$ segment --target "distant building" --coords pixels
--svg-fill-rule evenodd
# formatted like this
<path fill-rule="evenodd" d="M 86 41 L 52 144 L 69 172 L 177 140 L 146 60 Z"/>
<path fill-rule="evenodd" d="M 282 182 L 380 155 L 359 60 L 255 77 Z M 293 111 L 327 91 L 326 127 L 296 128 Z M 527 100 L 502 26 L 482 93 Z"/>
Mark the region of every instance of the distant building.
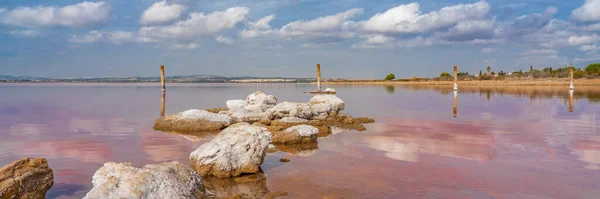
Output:
<path fill-rule="evenodd" d="M 296 82 L 296 79 L 242 79 L 238 80 L 231 80 L 231 82 L 240 83 L 263 83 L 280 82 Z"/>

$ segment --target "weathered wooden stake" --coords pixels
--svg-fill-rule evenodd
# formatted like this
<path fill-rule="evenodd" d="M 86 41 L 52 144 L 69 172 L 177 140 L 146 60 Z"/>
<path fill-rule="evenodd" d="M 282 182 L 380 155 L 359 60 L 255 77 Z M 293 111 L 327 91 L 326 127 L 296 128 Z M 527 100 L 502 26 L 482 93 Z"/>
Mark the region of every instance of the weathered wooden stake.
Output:
<path fill-rule="evenodd" d="M 160 115 L 161 117 L 165 115 L 165 106 L 166 96 L 166 92 L 162 92 L 161 105 L 160 111 Z"/>
<path fill-rule="evenodd" d="M 161 80 L 162 92 L 166 92 L 165 82 L 165 78 L 164 65 L 161 65 L 160 68 L 160 74 Z"/>
<path fill-rule="evenodd" d="M 454 95 L 453 110 L 453 116 L 456 117 L 457 117 L 457 100 L 458 92 L 456 91 L 454 91 Z"/>
<path fill-rule="evenodd" d="M 569 112 L 573 112 L 573 106 L 574 94 L 574 90 L 570 90 L 569 93 Z"/>
<path fill-rule="evenodd" d="M 572 66 L 569 67 L 570 73 L 570 84 L 569 88 L 570 90 L 574 90 L 574 67 Z"/>
<path fill-rule="evenodd" d="M 317 92 L 321 92 L 321 75 L 320 64 L 317 64 L 316 69 L 317 67 Z"/>
<path fill-rule="evenodd" d="M 454 66 L 454 91 L 457 91 L 458 89 L 457 80 L 458 82 L 457 69 L 458 71 L 457 66 Z"/>

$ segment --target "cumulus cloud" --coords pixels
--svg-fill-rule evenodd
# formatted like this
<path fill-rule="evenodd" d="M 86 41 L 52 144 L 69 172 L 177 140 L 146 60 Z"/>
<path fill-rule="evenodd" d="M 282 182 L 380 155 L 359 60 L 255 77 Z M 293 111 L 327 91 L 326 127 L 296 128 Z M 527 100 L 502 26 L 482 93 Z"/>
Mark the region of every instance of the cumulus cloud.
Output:
<path fill-rule="evenodd" d="M 36 37 L 40 34 L 39 31 L 29 29 L 31 30 L 14 30 L 9 32 L 10 35 L 17 37 Z"/>
<path fill-rule="evenodd" d="M 249 22 L 249 25 L 252 29 L 257 30 L 266 30 L 271 29 L 271 26 L 269 24 L 274 18 L 275 20 L 275 15 L 270 15 L 262 18 L 257 21 L 251 22 Z"/>
<path fill-rule="evenodd" d="M 140 28 L 139 35 L 145 37 L 163 39 L 188 39 L 200 36 L 217 34 L 225 30 L 234 28 L 238 24 L 244 21 L 249 11 L 248 7 L 234 7 L 221 11 L 216 11 L 208 14 L 202 13 L 190 13 L 189 18 L 171 25 L 165 26 L 149 26 Z"/>
<path fill-rule="evenodd" d="M 568 40 L 569 44 L 578 46 L 580 45 L 589 44 L 593 44 L 597 42 L 598 41 L 598 37 L 597 34 L 593 34 L 595 35 L 574 36 L 572 36 L 568 38 Z"/>
<path fill-rule="evenodd" d="M 574 10 L 573 11 L 571 17 L 574 20 L 582 22 L 593 22 L 600 21 L 600 0 L 586 0 L 583 6 L 580 7 Z"/>
<path fill-rule="evenodd" d="M 160 1 L 162 2 L 157 2 L 153 4 L 147 9 L 143 13 L 139 22 L 144 25 L 155 24 L 164 24 L 172 21 L 179 18 L 186 8 L 182 5 L 176 4 L 169 4 L 165 1 Z"/>
<path fill-rule="evenodd" d="M 371 32 L 388 33 L 420 33 L 429 31 L 438 30 L 442 28 L 451 27 L 459 22 L 472 19 L 481 19 L 488 15 L 491 7 L 488 2 L 482 1 L 471 4 L 460 4 L 442 8 L 438 11 L 434 11 L 424 14 L 421 13 L 420 8 L 420 4 L 416 3 L 404 4 L 388 10 L 382 13 L 378 13 L 369 19 L 360 23 L 360 28 L 365 31 Z"/>
<path fill-rule="evenodd" d="M 27 7 L 18 7 L 12 10 L 7 10 L 3 12 L 0 12 L 0 22 L 4 24 L 16 26 L 32 28 L 53 27 L 65 26 L 66 27 L 78 27 L 87 26 L 105 23 L 109 19 L 110 5 L 104 1 L 96 2 L 91 2 L 85 1 L 83 2 L 62 7 L 47 6 Z"/>
<path fill-rule="evenodd" d="M 291 36 L 322 32 L 326 32 L 339 29 L 341 25 L 349 19 L 364 12 L 362 8 L 355 8 L 333 15 L 317 18 L 313 20 L 307 21 L 300 20 L 289 23 L 283 26 L 280 31 L 282 34 Z"/>
<path fill-rule="evenodd" d="M 224 35 L 220 35 L 216 37 L 215 40 L 220 43 L 227 44 L 233 44 L 234 42 L 234 40 L 232 38 L 223 36 Z"/>

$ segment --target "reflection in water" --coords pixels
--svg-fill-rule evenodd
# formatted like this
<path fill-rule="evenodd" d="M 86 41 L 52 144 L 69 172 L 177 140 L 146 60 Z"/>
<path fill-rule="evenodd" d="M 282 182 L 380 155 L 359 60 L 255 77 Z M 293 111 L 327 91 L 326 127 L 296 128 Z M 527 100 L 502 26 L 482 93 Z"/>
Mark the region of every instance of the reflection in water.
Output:
<path fill-rule="evenodd" d="M 393 85 L 385 85 L 386 92 L 390 94 L 394 94 L 395 90 L 395 86 Z"/>
<path fill-rule="evenodd" d="M 456 119 L 457 115 L 457 107 L 458 95 L 458 91 L 454 91 L 453 109 L 453 117 L 455 117 Z"/>
<path fill-rule="evenodd" d="M 570 90 L 569 93 L 569 112 L 573 112 L 573 98 L 574 90 Z"/>
<path fill-rule="evenodd" d="M 269 191 L 267 187 L 267 181 L 266 177 L 264 173 L 259 173 L 257 174 L 247 175 L 239 177 L 233 178 L 204 177 L 202 180 L 206 190 L 209 195 L 218 198 L 263 198 Z"/>
<path fill-rule="evenodd" d="M 160 115 L 161 117 L 165 116 L 165 106 L 166 96 L 166 92 L 162 92 L 161 102 Z"/>
<path fill-rule="evenodd" d="M 316 142 L 312 143 L 295 144 L 279 145 L 275 145 L 277 150 L 288 153 L 291 155 L 297 156 L 301 156 L 305 157 L 312 156 L 316 154 L 318 150 L 318 144 L 319 143 Z"/>

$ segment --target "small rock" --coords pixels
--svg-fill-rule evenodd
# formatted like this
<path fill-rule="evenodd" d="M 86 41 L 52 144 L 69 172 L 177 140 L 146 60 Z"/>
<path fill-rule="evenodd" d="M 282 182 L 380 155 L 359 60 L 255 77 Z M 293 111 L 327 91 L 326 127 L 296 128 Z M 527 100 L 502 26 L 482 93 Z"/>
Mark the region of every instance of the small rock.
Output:
<path fill-rule="evenodd" d="M 295 117 L 285 117 L 279 120 L 280 123 L 293 124 L 304 124 L 309 122 L 308 120 Z"/>
<path fill-rule="evenodd" d="M 230 125 L 232 121 L 232 117 L 222 114 L 217 114 L 213 113 L 203 110 L 192 109 L 192 110 L 183 111 L 183 112 L 158 118 L 154 124 L 154 129 L 164 131 L 188 132 L 209 131 L 214 131 L 222 129 Z"/>
<path fill-rule="evenodd" d="M 93 188 L 88 192 L 84 198 L 90 199 L 101 198 L 170 198 L 201 198 L 205 197 L 205 190 L 201 178 L 196 172 L 180 163 L 176 162 L 146 165 L 142 168 L 136 168 L 130 163 L 120 163 L 108 162 L 95 173 L 92 180 Z"/>
<path fill-rule="evenodd" d="M 46 194 L 53 184 L 53 171 L 49 167 L 46 159 L 42 158 L 23 158 L 1 168 L 0 169 L 0 198 L 4 199 L 15 198 L 46 198 Z"/>
<path fill-rule="evenodd" d="M 287 163 L 291 161 L 290 159 L 284 158 L 280 158 L 279 161 L 285 163 Z"/>
<path fill-rule="evenodd" d="M 260 170 L 260 166 L 263 162 L 267 147 L 271 140 L 271 133 L 265 128 L 251 125 L 247 123 L 241 123 L 232 125 L 225 129 L 210 141 L 202 145 L 190 154 L 190 164 L 201 176 L 234 177 L 242 175 L 240 174 L 256 173 Z"/>
<path fill-rule="evenodd" d="M 336 93 L 336 90 L 332 88 L 327 88 L 323 91 L 325 92 L 330 93 Z"/>
<path fill-rule="evenodd" d="M 319 129 L 309 125 L 299 125 L 288 128 L 283 131 L 274 132 L 273 135 L 272 143 L 277 144 L 296 144 L 301 143 L 316 142 L 319 131 Z"/>
<path fill-rule="evenodd" d="M 364 117 L 360 117 L 358 118 L 354 118 L 354 122 L 355 121 L 359 123 L 374 123 L 375 121 L 375 120 L 370 118 Z"/>

